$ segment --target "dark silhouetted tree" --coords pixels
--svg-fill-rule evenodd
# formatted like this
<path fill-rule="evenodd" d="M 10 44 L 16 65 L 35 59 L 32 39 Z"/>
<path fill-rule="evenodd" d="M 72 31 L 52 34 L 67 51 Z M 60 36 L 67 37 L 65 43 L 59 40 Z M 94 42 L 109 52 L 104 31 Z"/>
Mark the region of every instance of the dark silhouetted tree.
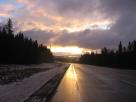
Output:
<path fill-rule="evenodd" d="M 121 42 L 119 43 L 118 48 L 116 51 L 112 50 L 110 50 L 104 47 L 101 51 L 101 54 L 85 54 L 81 56 L 79 61 L 81 62 L 79 63 L 83 63 L 97 65 L 104 66 L 124 68 L 135 68 L 136 70 L 136 42 L 135 40 L 131 42 L 130 41 L 127 47 L 124 47 Z"/>
<path fill-rule="evenodd" d="M 13 29 L 13 25 L 11 19 L 9 19 L 6 25 L 3 26 L 0 31 L 0 63 L 7 64 L 7 63 L 10 64 L 14 63 L 15 65 L 15 63 L 20 64 L 28 64 L 35 63 L 48 62 L 53 61 L 53 56 L 50 50 L 45 46 L 38 45 L 37 40 L 32 40 L 30 37 L 30 39 L 26 37 L 25 38 L 22 32 L 17 33 L 19 34 L 14 34 Z"/>
<path fill-rule="evenodd" d="M 122 44 L 120 41 L 118 48 L 119 55 L 120 54 L 122 54 L 123 53 L 123 49 Z"/>

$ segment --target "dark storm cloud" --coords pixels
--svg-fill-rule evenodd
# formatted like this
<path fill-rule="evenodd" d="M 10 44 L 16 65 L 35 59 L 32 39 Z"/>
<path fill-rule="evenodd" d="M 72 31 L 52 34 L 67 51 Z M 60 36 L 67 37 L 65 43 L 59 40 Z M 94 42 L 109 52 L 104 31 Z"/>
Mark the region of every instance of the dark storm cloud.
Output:
<path fill-rule="evenodd" d="M 113 32 L 118 34 L 118 37 L 120 37 L 122 41 L 127 42 L 127 41 L 136 39 L 136 0 L 102 0 L 101 3 L 101 7 L 103 7 L 103 12 L 105 12 L 107 16 L 116 16 L 117 18 L 117 19 L 115 23 L 112 27 L 111 29 L 111 33 Z"/>
<path fill-rule="evenodd" d="M 92 18 L 95 16 L 96 19 L 96 15 L 95 14 L 99 5 L 99 0 L 43 0 L 45 1 L 41 0 L 34 0 L 36 1 L 38 5 L 40 5 L 41 8 L 47 10 L 48 13 L 57 15 L 62 16 L 66 18 L 74 18 L 76 17 L 77 19 L 82 18 L 84 18 L 84 15 L 89 18 L 91 17 Z"/>
<path fill-rule="evenodd" d="M 74 17 L 77 13 L 77 15 L 81 15 L 85 18 L 87 14 L 91 14 L 91 10 L 93 13 L 95 10 L 96 9 L 104 15 L 101 16 L 105 16 L 105 20 L 107 18 L 115 18 L 114 21 L 115 19 L 114 23 L 110 29 L 111 30 L 98 30 L 100 29 L 92 30 L 87 30 L 69 33 L 67 32 L 63 32 L 55 39 L 53 43 L 59 45 L 66 46 L 75 45 L 80 47 L 95 48 L 100 48 L 105 46 L 110 47 L 114 47 L 120 42 L 118 41 L 123 41 L 123 43 L 126 43 L 131 40 L 135 40 L 136 38 L 136 5 L 136 1 L 134 0 L 100 0 L 99 3 L 92 0 L 53 0 L 53 2 L 58 12 L 63 13 L 63 15 L 71 16 L 73 13 Z M 85 15 L 82 13 L 84 12 L 88 13 Z M 96 5 L 99 4 L 98 6 Z M 89 11 L 90 9 L 90 13 Z"/>
<path fill-rule="evenodd" d="M 80 16 L 84 14 L 83 13 L 87 15 L 93 13 L 94 9 L 96 9 L 97 5 L 98 1 L 97 3 L 98 0 L 54 0 L 54 4 L 57 9 L 57 11 L 61 14 L 75 16 L 77 14 L 78 15 L 79 13 Z"/>
<path fill-rule="evenodd" d="M 135 40 L 136 38 L 136 0 L 101 0 L 100 3 L 99 7 L 99 11 L 103 13 L 106 17 L 104 18 L 116 18 L 116 20 L 115 22 L 112 26 L 110 30 L 97 30 L 93 31 L 89 30 L 82 31 L 69 34 L 65 33 L 64 35 L 64 33 L 56 39 L 56 43 L 66 46 L 67 45 L 77 45 L 81 47 L 100 48 L 104 46 L 113 47 L 114 47 L 121 41 L 126 44 L 128 41 Z M 81 6 L 77 5 L 79 4 L 75 2 L 77 1 L 68 1 L 69 2 L 64 2 L 58 3 L 60 7 L 59 10 L 63 12 L 67 11 L 70 12 L 75 12 L 77 9 L 77 11 L 81 9 L 85 10 L 84 7 L 87 8 L 89 7 L 83 5 L 85 4 L 81 2 Z M 70 5 L 70 2 L 71 2 L 72 5 Z M 90 2 L 89 2 L 90 4 L 92 3 Z M 91 10 L 91 7 L 90 8 Z"/>
<path fill-rule="evenodd" d="M 93 31 L 89 30 L 84 30 L 84 31 L 69 33 L 63 32 L 55 41 L 56 44 L 64 46 L 74 46 L 72 45 L 78 46 L 84 48 L 90 48 L 97 49 L 101 48 L 105 46 L 115 47 L 114 45 L 118 44 L 119 40 L 120 42 L 119 38 L 117 39 L 116 40 L 117 36 L 116 34 L 109 34 L 109 31 L 98 30 L 94 31 L 93 29 Z"/>
<path fill-rule="evenodd" d="M 64 46 L 71 45 L 77 45 L 81 47 L 88 47 L 99 48 L 105 46 L 110 46 L 114 47 L 120 40 L 124 42 L 125 43 L 129 41 L 129 40 L 133 40 L 136 39 L 136 0 L 101 0 L 98 2 L 99 1 L 89 0 L 54 0 L 53 2 L 58 12 L 62 13 L 64 15 L 70 16 L 72 15 L 77 16 L 75 15 L 80 15 L 84 17 L 85 17 L 84 13 L 86 13 L 86 15 L 88 15 L 92 13 L 92 17 L 93 15 L 94 17 L 93 12 L 98 11 L 102 13 L 105 18 L 117 18 L 114 20 L 116 20 L 114 24 L 112 26 L 110 30 L 96 30 L 94 31 L 88 30 L 77 32 L 76 32 L 69 34 L 63 32 L 56 40 L 55 43 L 59 44 L 60 45 L 66 45 Z"/>
<path fill-rule="evenodd" d="M 39 41 L 38 42 L 42 44 L 43 43 L 44 44 L 48 44 L 50 38 L 51 39 L 54 35 L 56 33 L 54 33 L 50 31 L 44 31 L 32 29 L 32 30 L 25 31 L 24 34 L 26 36 L 34 39 L 35 40 Z"/>
<path fill-rule="evenodd" d="M 105 46 L 110 47 L 114 47 L 121 41 L 126 44 L 127 42 L 132 40 L 136 40 L 136 0 L 35 0 L 31 1 L 25 0 L 16 0 L 20 3 L 23 3 L 25 8 L 16 10 L 15 11 L 17 15 L 12 15 L 14 18 L 19 20 L 23 22 L 27 22 L 28 25 L 30 25 L 30 21 L 34 23 L 31 24 L 37 24 L 34 26 L 36 27 L 31 30 L 25 31 L 26 36 L 29 36 L 35 39 L 37 39 L 41 43 L 52 43 L 56 45 L 68 46 L 73 45 L 81 47 L 94 48 L 101 48 Z M 110 25 L 110 29 L 106 30 L 94 29 L 96 30 L 88 30 L 85 28 L 80 31 L 71 32 L 63 31 L 61 32 L 57 29 L 62 28 L 68 28 L 73 29 L 71 28 L 76 26 L 75 21 L 76 19 L 76 23 L 82 24 L 84 28 L 85 23 L 86 24 L 90 24 L 86 26 L 89 28 L 88 26 L 94 23 L 93 21 L 97 21 L 100 23 L 103 21 L 109 20 L 111 24 Z M 44 27 L 53 29 L 58 30 L 59 34 L 55 35 L 57 34 L 54 32 L 49 32 L 48 33 L 49 29 L 43 31 L 39 30 L 35 30 L 37 29 L 44 28 Z M 7 12 L 5 15 L 2 11 L 1 15 L 6 16 Z M 21 15 L 18 14 L 21 12 Z"/>

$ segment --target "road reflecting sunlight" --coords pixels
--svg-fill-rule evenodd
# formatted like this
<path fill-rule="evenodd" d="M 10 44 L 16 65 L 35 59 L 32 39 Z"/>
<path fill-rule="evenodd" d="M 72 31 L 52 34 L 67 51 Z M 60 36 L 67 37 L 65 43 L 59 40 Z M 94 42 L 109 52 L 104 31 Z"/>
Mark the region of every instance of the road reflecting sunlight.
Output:
<path fill-rule="evenodd" d="M 66 73 L 66 77 L 71 79 L 77 81 L 77 77 L 74 67 L 74 65 L 71 65 Z"/>
<path fill-rule="evenodd" d="M 78 82 L 77 77 L 77 75 L 73 64 L 71 64 L 66 73 L 63 79 L 58 88 L 57 92 L 51 102 L 81 102 L 80 94 L 79 92 L 79 88 L 77 82 Z"/>
<path fill-rule="evenodd" d="M 88 65 L 75 64 L 71 64 L 67 71 L 66 72 L 59 86 L 58 87 L 56 92 L 51 101 L 52 102 L 136 102 L 136 91 L 133 90 L 136 90 L 135 84 L 136 80 L 135 78 L 136 72 L 133 71 L 135 70 L 126 70 L 114 69 L 105 67 L 101 67 Z"/>

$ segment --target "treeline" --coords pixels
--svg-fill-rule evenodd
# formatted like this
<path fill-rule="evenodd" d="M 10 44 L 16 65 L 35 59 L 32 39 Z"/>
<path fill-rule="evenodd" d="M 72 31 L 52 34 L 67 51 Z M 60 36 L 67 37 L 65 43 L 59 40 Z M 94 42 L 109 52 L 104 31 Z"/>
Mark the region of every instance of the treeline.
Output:
<path fill-rule="evenodd" d="M 90 53 L 92 54 L 87 53 L 81 56 L 79 62 L 80 60 L 80 63 L 90 64 L 95 65 L 106 66 L 111 67 L 124 68 L 122 69 L 127 68 L 127 69 L 129 68 L 131 69 L 132 68 L 136 69 L 136 42 L 135 40 L 131 42 L 130 41 L 127 47 L 123 46 L 121 42 L 119 43 L 118 48 L 117 50 L 112 50 L 105 47 L 102 49 L 101 50 L 101 54 Z"/>
<path fill-rule="evenodd" d="M 11 20 L 10 18 L 6 24 L 0 27 L 0 64 L 32 64 L 37 63 L 48 62 L 53 61 L 53 56 L 51 52 L 47 47 L 42 45 L 38 45 L 37 41 L 30 38 L 24 37 L 23 33 L 21 32 L 20 32 L 17 34 L 16 35 L 13 31 L 13 25 Z"/>

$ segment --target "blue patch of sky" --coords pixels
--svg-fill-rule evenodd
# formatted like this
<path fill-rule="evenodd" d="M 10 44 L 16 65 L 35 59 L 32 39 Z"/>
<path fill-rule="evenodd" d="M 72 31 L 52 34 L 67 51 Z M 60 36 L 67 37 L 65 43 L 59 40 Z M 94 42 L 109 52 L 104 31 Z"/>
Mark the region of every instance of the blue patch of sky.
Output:
<path fill-rule="evenodd" d="M 13 0 L 0 0 L 0 3 L 4 4 L 9 3 L 15 3 L 17 1 Z"/>
<path fill-rule="evenodd" d="M 16 0 L 0 0 L 0 4 L 10 4 L 15 5 L 15 9 L 17 9 L 15 11 L 18 9 L 20 9 L 24 7 L 24 5 L 20 3 L 17 3 Z M 12 16 L 21 16 L 21 14 L 15 13 L 17 12 L 12 11 Z M 3 22 L 3 19 L 7 18 L 5 17 L 1 17 L 0 15 L 0 18 Z"/>
<path fill-rule="evenodd" d="M 24 7 L 24 5 L 22 4 L 18 4 L 20 3 L 16 4 L 16 8 L 18 9 Z"/>
<path fill-rule="evenodd" d="M 0 0 L 0 4 L 11 4 L 15 5 L 17 9 L 22 8 L 24 5 L 20 3 L 17 3 L 16 0 Z"/>

